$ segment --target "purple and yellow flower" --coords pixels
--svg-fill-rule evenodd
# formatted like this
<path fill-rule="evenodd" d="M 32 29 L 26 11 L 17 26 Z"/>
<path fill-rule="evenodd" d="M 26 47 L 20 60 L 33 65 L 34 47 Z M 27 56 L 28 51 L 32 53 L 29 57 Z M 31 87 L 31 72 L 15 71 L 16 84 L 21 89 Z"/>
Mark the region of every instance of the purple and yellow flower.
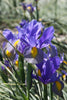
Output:
<path fill-rule="evenodd" d="M 36 79 L 36 80 L 40 81 L 44 84 L 45 84 L 53 83 L 53 87 L 52 85 L 53 91 L 54 93 L 60 96 L 62 95 L 62 90 L 64 86 L 63 82 L 61 81 L 60 80 L 61 75 L 57 75 L 59 74 L 55 71 L 60 67 L 60 62 L 61 62 L 59 57 L 53 57 L 53 58 L 46 61 L 44 61 L 39 64 L 37 64 L 37 68 L 36 73 L 38 74 L 33 74 L 32 72 L 32 78 Z"/>
<path fill-rule="evenodd" d="M 42 83 L 46 84 L 52 82 L 56 81 L 54 80 L 56 79 L 52 77 L 54 77 L 54 74 L 59 67 L 60 67 L 61 60 L 58 56 L 54 56 L 56 57 L 50 58 L 46 61 L 44 61 L 39 64 L 37 64 L 38 71 L 38 75 L 40 76 L 34 75 L 32 73 L 33 78 L 40 80 Z"/>
<path fill-rule="evenodd" d="M 20 41 L 15 34 L 14 34 L 9 30 L 5 30 L 3 33 L 3 34 L 5 37 L 9 42 L 4 43 L 3 48 L 4 53 L 5 51 L 6 56 L 12 60 L 15 58 L 16 52 L 15 48 L 18 49 L 18 45 L 20 44 Z"/>
<path fill-rule="evenodd" d="M 43 29 L 43 25 L 41 24 L 41 22 L 38 22 L 36 20 L 33 20 L 27 24 L 25 27 L 25 29 L 19 28 L 18 31 L 20 31 L 21 33 L 17 35 L 21 35 L 19 36 L 20 38 L 23 41 L 25 40 L 31 47 L 34 47 L 37 46 L 38 48 L 43 48 L 47 46 L 51 43 L 51 41 L 53 39 L 54 29 L 53 26 L 52 26 L 44 30 L 42 36 L 41 36 L 41 31 Z M 21 31 L 22 31 L 22 32 Z"/>
<path fill-rule="evenodd" d="M 62 98 L 63 95 L 62 90 L 64 87 L 64 85 L 62 81 L 58 80 L 59 81 L 55 81 L 53 85 L 53 92 L 57 95 L 61 96 Z"/>
<path fill-rule="evenodd" d="M 36 8 L 31 5 L 33 4 L 29 4 L 25 6 L 27 7 L 26 8 L 29 13 L 33 13 L 35 9 Z"/>

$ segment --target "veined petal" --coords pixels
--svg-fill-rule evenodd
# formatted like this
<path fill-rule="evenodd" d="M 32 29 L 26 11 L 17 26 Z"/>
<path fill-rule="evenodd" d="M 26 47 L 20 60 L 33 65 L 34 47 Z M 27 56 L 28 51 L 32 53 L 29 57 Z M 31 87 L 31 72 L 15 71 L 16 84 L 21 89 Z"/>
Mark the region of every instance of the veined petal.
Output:
<path fill-rule="evenodd" d="M 10 30 L 7 29 L 3 31 L 3 34 L 7 40 L 13 39 L 12 40 L 14 39 L 14 35 L 13 34 Z"/>
<path fill-rule="evenodd" d="M 40 39 L 41 45 L 44 44 L 49 44 L 53 38 L 54 30 L 53 26 L 50 27 L 45 29 L 43 33 L 43 34 Z"/>
<path fill-rule="evenodd" d="M 31 52 L 31 50 L 33 49 L 28 47 L 24 52 L 24 54 L 23 54 L 26 61 L 28 61 L 30 63 L 36 64 L 42 62 L 43 61 L 44 53 L 41 49 L 37 48 L 36 49 L 38 50 L 34 50 L 33 53 L 34 55 L 34 51 L 38 52 L 36 53 L 35 57 L 33 56 Z"/>

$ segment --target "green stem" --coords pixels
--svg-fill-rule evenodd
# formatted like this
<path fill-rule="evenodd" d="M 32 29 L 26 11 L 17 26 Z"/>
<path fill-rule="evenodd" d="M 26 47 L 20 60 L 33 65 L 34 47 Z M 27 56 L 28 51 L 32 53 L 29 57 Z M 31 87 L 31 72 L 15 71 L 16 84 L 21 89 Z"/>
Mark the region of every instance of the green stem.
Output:
<path fill-rule="evenodd" d="M 44 85 L 44 100 L 48 100 L 47 95 L 47 85 Z"/>
<path fill-rule="evenodd" d="M 22 82 L 25 83 L 25 78 L 24 65 L 24 57 L 20 56 L 19 56 L 18 60 L 19 66 L 19 75 Z"/>
<path fill-rule="evenodd" d="M 32 13 L 30 13 L 31 21 L 32 19 Z"/>
<path fill-rule="evenodd" d="M 39 16 L 38 6 L 38 2 L 36 0 L 36 10 L 37 20 L 38 22 Z"/>
<path fill-rule="evenodd" d="M 53 100 L 53 95 L 52 86 L 52 82 L 50 85 L 50 88 L 51 100 Z"/>
<path fill-rule="evenodd" d="M 55 21 L 57 18 L 57 0 L 55 0 Z"/>
<path fill-rule="evenodd" d="M 27 96 L 28 100 L 29 100 L 29 89 L 27 89 Z"/>
<path fill-rule="evenodd" d="M 25 13 L 26 11 L 24 9 L 24 19 L 26 19 Z"/>

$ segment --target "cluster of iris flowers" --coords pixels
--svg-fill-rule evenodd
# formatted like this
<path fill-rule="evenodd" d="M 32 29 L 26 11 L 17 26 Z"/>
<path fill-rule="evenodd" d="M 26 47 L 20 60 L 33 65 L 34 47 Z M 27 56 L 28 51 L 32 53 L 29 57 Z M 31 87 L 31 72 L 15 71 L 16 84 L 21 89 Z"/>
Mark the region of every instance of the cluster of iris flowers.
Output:
<path fill-rule="evenodd" d="M 17 28 L 17 32 L 15 33 L 11 33 L 13 32 L 7 29 L 3 31 L 4 38 L 5 37 L 8 41 L 8 42 L 3 44 L 3 48 L 4 52 L 8 58 L 12 61 L 12 63 L 17 65 L 18 67 L 18 57 L 20 53 L 24 58 L 24 61 L 28 63 L 32 63 L 31 64 L 36 66 L 36 72 L 35 74 L 33 70 L 32 73 L 31 77 L 42 82 L 44 84 L 52 83 L 53 85 L 52 90 L 53 88 L 53 92 L 60 96 L 62 95 L 62 90 L 64 86 L 63 82 L 60 79 L 61 75 L 59 74 L 58 74 L 57 70 L 59 69 L 60 65 L 63 61 L 63 56 L 60 56 L 59 58 L 56 46 L 54 46 L 51 42 L 54 37 L 54 28 L 55 27 L 51 26 L 47 28 L 44 28 L 44 27 L 41 22 L 39 22 L 33 19 L 33 20 L 29 22 L 24 20 L 23 19 L 19 26 L 15 27 Z M 2 68 L 3 70 L 3 65 Z"/>

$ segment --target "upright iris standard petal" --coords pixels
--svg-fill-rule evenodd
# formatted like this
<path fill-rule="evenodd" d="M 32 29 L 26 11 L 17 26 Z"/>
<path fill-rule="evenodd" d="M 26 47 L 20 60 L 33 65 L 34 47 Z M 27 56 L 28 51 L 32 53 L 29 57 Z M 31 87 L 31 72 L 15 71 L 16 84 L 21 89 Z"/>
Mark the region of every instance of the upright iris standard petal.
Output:
<path fill-rule="evenodd" d="M 29 22 L 26 28 L 27 30 L 28 37 L 34 36 L 36 40 L 37 38 L 38 40 L 38 38 L 41 34 L 41 30 L 43 27 L 42 23 L 40 22 L 35 21 L 37 20 L 31 20 L 33 21 Z"/>
<path fill-rule="evenodd" d="M 50 43 L 53 38 L 54 30 L 53 26 L 50 27 L 45 29 L 42 36 L 41 36 L 40 40 L 41 44 L 41 48 L 42 48 L 48 45 L 49 43 L 50 45 Z"/>

